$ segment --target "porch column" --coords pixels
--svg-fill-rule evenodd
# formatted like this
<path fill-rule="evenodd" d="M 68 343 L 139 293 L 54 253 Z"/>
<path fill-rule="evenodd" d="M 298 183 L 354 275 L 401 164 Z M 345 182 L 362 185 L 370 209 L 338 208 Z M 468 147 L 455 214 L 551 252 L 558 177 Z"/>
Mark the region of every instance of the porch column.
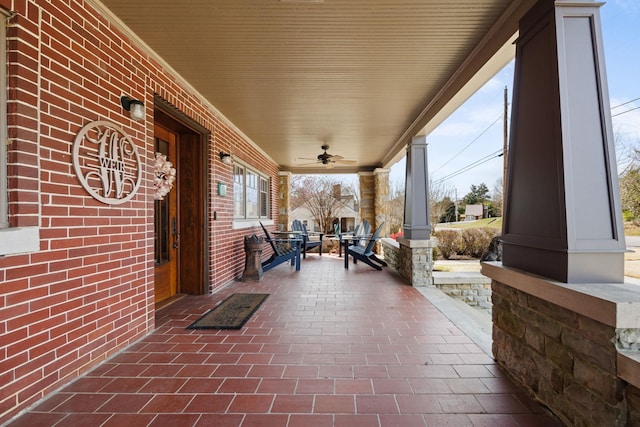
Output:
<path fill-rule="evenodd" d="M 375 223 L 376 229 L 380 224 L 384 223 L 383 227 L 381 230 L 380 237 L 385 237 L 389 236 L 389 224 L 388 220 L 389 208 L 389 169 L 378 168 L 373 171 L 375 188 L 374 201 Z M 382 253 L 379 242 L 375 250 L 378 254 Z"/>
<path fill-rule="evenodd" d="M 360 222 L 366 219 L 374 227 L 376 223 L 375 220 L 375 184 L 373 172 L 358 172 L 359 181 L 360 201 L 359 212 Z"/>
<path fill-rule="evenodd" d="M 482 263 L 482 272 L 492 279 L 493 352 L 496 362 L 568 425 L 593 425 L 624 426 L 634 424 L 640 393 L 640 293 L 638 286 L 623 283 L 625 246 L 600 25 L 599 8 L 602 4 L 591 1 L 539 0 L 520 22 L 516 51 L 515 80 L 503 229 L 503 262 Z"/>
<path fill-rule="evenodd" d="M 278 211 L 277 225 L 279 231 L 287 231 L 290 223 L 290 204 L 291 180 L 292 172 L 280 171 L 278 179 L 278 199 L 277 203 Z"/>
<path fill-rule="evenodd" d="M 397 239 L 400 246 L 399 261 L 399 274 L 414 286 L 425 286 L 433 284 L 432 278 L 433 260 L 432 253 L 434 245 L 434 241 L 430 239 L 431 235 L 431 229 L 429 215 L 429 201 L 427 147 L 426 136 L 415 136 L 407 149 L 406 165 L 404 223 L 403 222 L 404 237 Z"/>
<path fill-rule="evenodd" d="M 602 3 L 542 0 L 520 21 L 520 36 L 517 41 L 515 78 L 503 234 L 503 264 L 566 283 L 587 282 L 623 282 L 624 256 L 625 248 L 611 118 L 598 9 Z"/>

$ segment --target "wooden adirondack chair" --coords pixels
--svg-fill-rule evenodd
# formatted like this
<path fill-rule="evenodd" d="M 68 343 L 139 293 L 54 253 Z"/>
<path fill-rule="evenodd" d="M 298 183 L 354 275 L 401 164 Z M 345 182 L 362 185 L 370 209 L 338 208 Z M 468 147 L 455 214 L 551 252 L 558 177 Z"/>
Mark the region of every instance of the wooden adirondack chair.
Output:
<path fill-rule="evenodd" d="M 263 271 L 265 272 L 277 266 L 282 263 L 291 260 L 291 265 L 295 265 L 296 272 L 300 270 L 300 257 L 301 239 L 273 239 L 270 234 L 261 222 L 259 222 L 266 236 L 266 240 L 270 245 L 273 251 L 273 253 L 271 257 L 261 263 Z"/>
<path fill-rule="evenodd" d="M 382 266 L 387 266 L 387 263 L 383 260 L 379 259 L 373 251 L 374 246 L 377 241 L 383 225 L 383 222 L 368 239 L 366 246 L 358 245 L 360 244 L 347 245 L 345 249 L 345 268 L 348 268 L 348 263 L 349 255 L 352 256 L 354 264 L 359 260 L 376 269 L 377 270 L 382 270 Z"/>
<path fill-rule="evenodd" d="M 322 245 L 324 233 L 320 233 L 314 232 L 311 233 L 307 231 L 307 227 L 299 220 L 294 220 L 291 227 L 292 231 L 299 232 L 302 237 L 302 249 L 303 259 L 306 258 L 306 251 L 315 247 L 319 247 L 319 255 L 322 256 Z M 313 236 L 319 236 L 319 241 L 311 237 Z"/>

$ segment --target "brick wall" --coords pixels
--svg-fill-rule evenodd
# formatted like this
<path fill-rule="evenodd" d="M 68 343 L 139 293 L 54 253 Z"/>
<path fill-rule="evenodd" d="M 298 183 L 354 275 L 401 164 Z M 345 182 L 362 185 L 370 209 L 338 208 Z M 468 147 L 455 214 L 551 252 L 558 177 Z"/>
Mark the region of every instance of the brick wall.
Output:
<path fill-rule="evenodd" d="M 141 50 L 86 1 L 0 0 L 0 7 L 15 12 L 8 25 L 8 74 L 9 191 L 11 226 L 40 226 L 40 251 L 0 258 L 0 423 L 151 331 L 154 327 L 153 276 L 153 198 L 151 181 L 153 152 L 153 106 L 155 93 L 210 131 L 209 148 L 209 272 L 209 287 L 212 291 L 241 275 L 244 261 L 241 237 L 258 230 L 232 230 L 233 208 L 232 167 L 222 164 L 217 156 L 218 151 L 232 152 L 234 156 L 271 177 L 272 215 L 277 212 L 277 166 L 263 156 L 206 102 L 186 89 L 177 76 L 170 75 L 152 55 Z M 133 139 L 145 160 L 144 182 L 135 197 L 123 205 L 108 206 L 93 199 L 79 184 L 70 159 L 74 138 L 82 126 L 94 120 L 106 120 L 120 125 Z M 118 100 L 123 93 L 146 102 L 146 121 L 134 122 L 123 112 Z M 218 181 L 225 182 L 230 190 L 225 198 L 213 194 Z"/>

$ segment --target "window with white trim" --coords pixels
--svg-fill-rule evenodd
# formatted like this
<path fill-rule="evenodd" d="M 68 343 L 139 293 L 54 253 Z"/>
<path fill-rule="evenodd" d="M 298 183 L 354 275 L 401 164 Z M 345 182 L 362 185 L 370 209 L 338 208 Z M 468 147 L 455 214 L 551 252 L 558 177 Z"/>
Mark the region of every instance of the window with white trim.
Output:
<path fill-rule="evenodd" d="M 7 110 L 7 89 L 8 85 L 7 72 L 8 61 L 7 56 L 7 23 L 6 19 L 11 14 L 5 10 L 0 10 L 0 256 L 37 252 L 40 248 L 40 229 L 38 225 L 11 226 L 11 219 L 9 205 L 9 191 L 13 189 L 9 187 L 8 170 L 9 156 Z M 18 176 L 12 177 L 12 181 L 20 181 L 22 177 Z"/>
<path fill-rule="evenodd" d="M 249 168 L 241 164 L 234 164 L 234 219 L 263 219 L 269 217 L 269 179 L 256 171 Z"/>

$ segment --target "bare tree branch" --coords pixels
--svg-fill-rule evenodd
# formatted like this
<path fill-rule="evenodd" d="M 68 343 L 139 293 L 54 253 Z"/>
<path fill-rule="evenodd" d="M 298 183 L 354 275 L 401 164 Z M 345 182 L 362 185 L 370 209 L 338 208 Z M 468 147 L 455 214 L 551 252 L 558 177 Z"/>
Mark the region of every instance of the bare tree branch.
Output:
<path fill-rule="evenodd" d="M 347 205 L 343 199 L 342 194 L 342 184 L 339 180 L 327 176 L 307 175 L 299 175 L 292 178 L 291 195 L 291 205 L 293 209 L 303 206 L 309 210 L 314 219 L 320 226 L 323 232 L 331 232 L 333 222 L 336 217 L 339 210 Z"/>

